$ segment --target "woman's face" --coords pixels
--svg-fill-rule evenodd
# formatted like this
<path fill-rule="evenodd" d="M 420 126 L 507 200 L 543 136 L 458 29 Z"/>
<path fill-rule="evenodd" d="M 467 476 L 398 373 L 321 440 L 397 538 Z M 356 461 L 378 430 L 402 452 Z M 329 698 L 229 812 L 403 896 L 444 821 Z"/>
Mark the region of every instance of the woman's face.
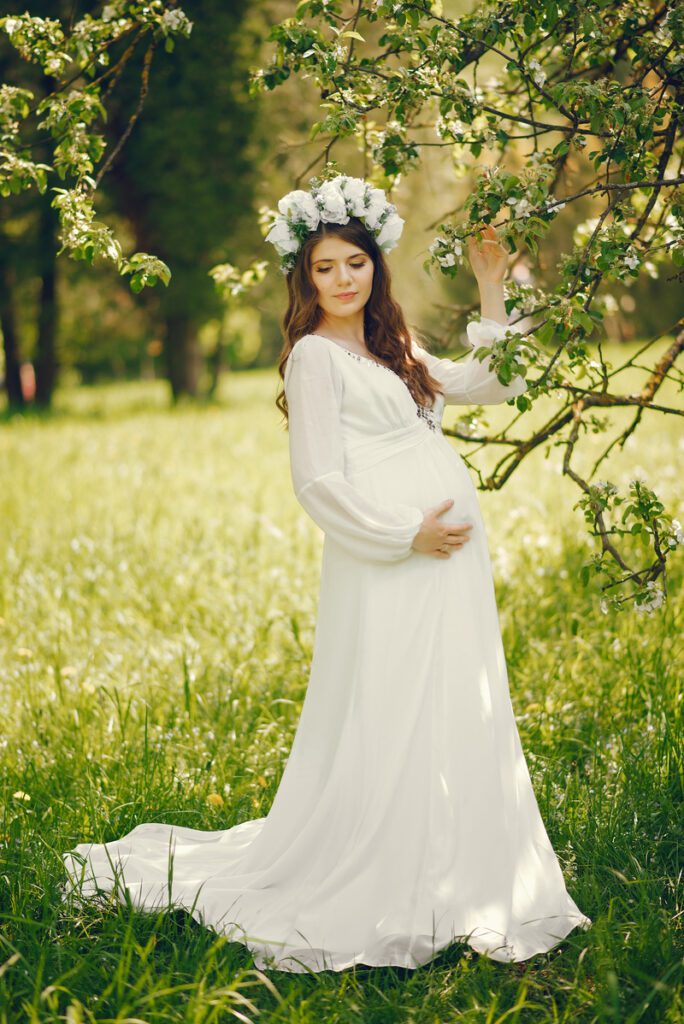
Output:
<path fill-rule="evenodd" d="M 366 304 L 371 294 L 374 270 L 373 260 L 364 250 L 334 235 L 329 235 L 314 245 L 311 256 L 311 273 L 312 281 L 318 292 L 317 299 L 320 308 L 330 316 L 343 317 L 358 313 Z"/>

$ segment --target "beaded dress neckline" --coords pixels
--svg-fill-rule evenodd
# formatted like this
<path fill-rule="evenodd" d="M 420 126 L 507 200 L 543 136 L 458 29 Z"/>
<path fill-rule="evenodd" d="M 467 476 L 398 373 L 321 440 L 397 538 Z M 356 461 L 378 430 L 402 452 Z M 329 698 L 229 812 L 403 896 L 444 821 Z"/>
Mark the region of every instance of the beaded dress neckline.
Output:
<path fill-rule="evenodd" d="M 368 362 L 394 373 L 395 371 L 386 364 L 348 349 L 340 343 L 333 340 L 325 336 L 317 334 L 313 334 L 313 336 L 320 337 L 344 351 L 353 358 L 367 362 Z"/>

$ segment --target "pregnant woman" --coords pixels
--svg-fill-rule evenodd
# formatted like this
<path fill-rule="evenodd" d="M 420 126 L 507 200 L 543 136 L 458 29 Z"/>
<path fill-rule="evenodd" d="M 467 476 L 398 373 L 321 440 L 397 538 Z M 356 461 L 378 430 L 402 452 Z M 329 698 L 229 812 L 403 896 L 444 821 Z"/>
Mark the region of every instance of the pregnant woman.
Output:
<path fill-rule="evenodd" d="M 82 845 L 64 855 L 68 876 L 65 896 L 115 891 L 142 909 L 181 905 L 203 924 L 249 946 L 257 966 L 293 972 L 340 970 L 356 964 L 419 967 L 455 941 L 498 961 L 520 961 L 551 949 L 574 928 L 592 924 L 571 899 L 538 809 L 512 710 L 485 530 L 471 474 L 439 426 L 445 404 L 496 404 L 525 391 L 523 377 L 502 386 L 485 357 L 457 363 L 430 355 L 408 331 L 400 308 L 391 295 L 385 253 L 395 246 L 404 224 L 383 192 L 358 179 L 343 176 L 281 198 L 278 217 L 267 238 L 277 247 L 289 292 L 278 406 L 287 417 L 292 479 L 296 498 L 325 533 L 317 621 L 309 682 L 298 727 L 269 815 L 213 832 L 147 822 L 117 841 Z M 474 349 L 505 334 L 503 283 L 507 255 L 490 227 L 468 253 L 481 291 L 482 319 L 467 326 Z"/>

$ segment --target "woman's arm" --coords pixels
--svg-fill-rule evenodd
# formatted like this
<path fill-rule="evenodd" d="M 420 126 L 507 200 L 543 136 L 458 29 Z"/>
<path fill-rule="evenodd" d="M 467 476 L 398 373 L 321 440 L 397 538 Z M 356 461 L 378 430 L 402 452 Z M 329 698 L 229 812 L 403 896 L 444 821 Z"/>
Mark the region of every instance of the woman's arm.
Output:
<path fill-rule="evenodd" d="M 479 287 L 481 314 L 482 319 L 486 319 L 503 325 L 507 325 L 508 319 L 505 309 L 503 284 L 499 284 L 489 285 L 483 282 L 478 282 Z"/>
<path fill-rule="evenodd" d="M 483 229 L 483 238 L 480 244 L 471 236 L 468 241 L 468 255 L 473 272 L 477 282 L 480 295 L 481 311 L 482 318 L 504 325 L 509 321 L 505 309 L 503 283 L 507 268 L 508 256 L 498 237 L 496 231 L 490 224 Z"/>
<path fill-rule="evenodd" d="M 344 476 L 344 453 L 340 424 L 341 385 L 336 376 L 328 343 L 310 335 L 297 342 L 286 364 L 284 384 L 288 406 L 290 463 L 293 486 L 298 501 L 320 528 L 357 558 L 388 562 L 404 559 L 411 553 L 413 540 L 423 523 L 424 513 L 419 507 L 398 503 L 387 505 L 376 503 L 352 485 Z"/>
<path fill-rule="evenodd" d="M 472 354 L 467 358 L 457 362 L 445 357 L 438 357 L 426 351 L 412 337 L 412 351 L 415 356 L 422 359 L 430 373 L 440 383 L 444 396 L 445 404 L 466 405 L 487 405 L 500 404 L 523 393 L 527 387 L 525 379 L 517 374 L 508 385 L 502 384 L 490 369 L 491 355 L 487 356 L 481 361 Z M 490 346 L 492 342 L 505 336 L 506 327 L 496 321 L 482 319 L 478 322 L 472 321 L 467 324 L 468 339 L 473 349 Z"/>
<path fill-rule="evenodd" d="M 469 241 L 469 259 L 479 287 L 481 306 L 481 321 L 467 323 L 468 338 L 473 351 L 505 336 L 508 318 L 505 311 L 503 282 L 507 267 L 507 255 L 497 236 L 494 228 L 489 225 L 483 230 L 483 241 L 480 245 L 471 237 Z M 425 362 L 429 371 L 442 385 L 446 404 L 498 404 L 523 393 L 528 386 L 522 376 L 515 376 L 508 385 L 501 384 L 495 374 L 490 370 L 491 355 L 481 361 L 472 355 L 468 359 L 457 362 L 430 354 L 412 339 L 412 351 Z"/>

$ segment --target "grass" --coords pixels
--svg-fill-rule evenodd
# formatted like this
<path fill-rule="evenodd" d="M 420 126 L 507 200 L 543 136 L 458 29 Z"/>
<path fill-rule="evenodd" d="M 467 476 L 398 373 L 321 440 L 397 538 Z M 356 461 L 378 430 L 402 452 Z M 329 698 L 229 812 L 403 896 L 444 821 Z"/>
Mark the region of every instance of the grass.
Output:
<path fill-rule="evenodd" d="M 60 903 L 61 853 L 81 841 L 111 841 L 147 819 L 217 830 L 268 813 L 293 736 L 307 681 L 315 620 L 321 537 L 292 496 L 284 431 L 274 406 L 276 374 L 261 370 L 226 380 L 221 404 L 167 411 L 163 384 L 123 385 L 60 393 L 54 416 L 10 420 L 0 427 L 0 666 L 0 766 L 0 1023 L 133 1021 L 206 1023 L 236 1020 L 288 1024 L 402 1024 L 680 1021 L 684 1018 L 681 870 L 682 806 L 681 559 L 673 559 L 666 606 L 654 614 L 599 612 L 597 597 L 577 582 L 588 545 L 572 492 L 553 467 L 559 452 L 529 462 L 501 493 L 481 495 L 492 555 L 514 707 L 543 817 L 576 903 L 595 921 L 591 931 L 573 933 L 553 952 L 518 965 L 498 965 L 454 945 L 418 971 L 378 968 L 308 976 L 254 971 L 248 950 L 196 925 L 182 912 L 157 916 L 93 904 L 70 912 Z M 674 507 L 684 496 L 678 465 L 683 446 L 654 415 L 615 462 L 617 483 L 637 465 Z"/>

